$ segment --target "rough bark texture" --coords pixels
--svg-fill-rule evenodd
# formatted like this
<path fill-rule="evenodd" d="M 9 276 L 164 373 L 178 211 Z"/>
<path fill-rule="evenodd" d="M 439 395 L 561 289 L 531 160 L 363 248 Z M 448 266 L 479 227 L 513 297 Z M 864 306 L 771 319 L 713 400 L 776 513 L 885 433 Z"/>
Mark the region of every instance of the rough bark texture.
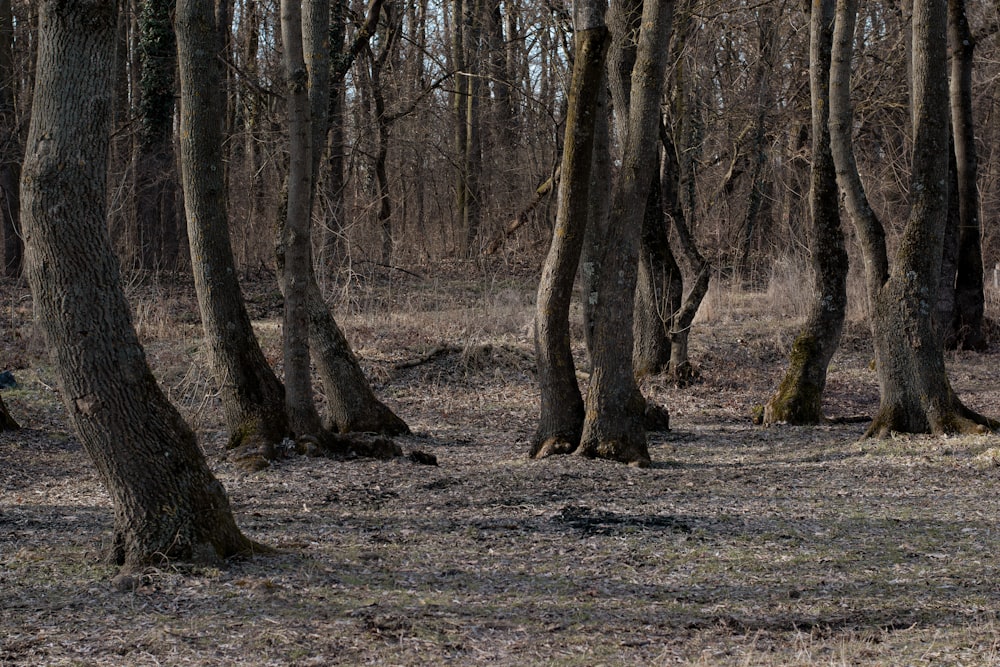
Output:
<path fill-rule="evenodd" d="M 280 255 L 283 268 L 280 274 L 284 299 L 283 328 L 285 403 L 291 430 L 296 436 L 314 435 L 319 431 L 320 421 L 313 401 L 310 362 L 308 305 L 308 285 L 311 272 L 311 245 L 312 171 L 313 159 L 308 76 L 303 53 L 303 41 L 301 0 L 281 0 L 281 24 L 289 135 L 289 168 L 287 182 L 287 210 L 279 236 Z"/>
<path fill-rule="evenodd" d="M 139 7 L 139 120 L 140 126 L 135 160 L 136 186 L 136 233 L 135 263 L 140 268 L 148 270 L 162 269 L 170 270 L 176 267 L 178 255 L 178 233 L 175 200 L 177 180 L 173 138 L 174 103 L 176 87 L 176 43 L 171 18 L 174 2 L 165 0 L 144 0 Z"/>
<path fill-rule="evenodd" d="M 656 142 L 659 124 L 659 110 L 673 2 L 649 0 L 644 5 L 635 66 L 632 70 L 628 128 L 623 148 L 622 170 L 616 183 L 599 279 L 594 317 L 594 345 L 593 370 L 585 405 L 585 422 L 578 453 L 585 456 L 606 458 L 647 466 L 649 457 L 644 428 L 645 402 L 635 383 L 632 361 L 633 335 L 633 306 L 642 220 L 651 182 L 649 175 L 656 167 Z"/>
<path fill-rule="evenodd" d="M 764 423 L 785 422 L 796 424 L 817 424 L 823 420 L 822 399 L 829 363 L 838 346 L 846 311 L 848 259 L 840 224 L 839 203 L 835 168 L 831 151 L 828 119 L 829 107 L 829 78 L 835 9 L 835 0 L 820 0 L 812 5 L 810 51 L 810 78 L 812 117 L 812 162 L 809 201 L 811 229 L 810 245 L 814 279 L 814 297 L 806 323 L 793 344 L 788 369 L 775 393 L 764 407 Z"/>
<path fill-rule="evenodd" d="M 912 52 L 913 85 L 911 98 L 914 135 L 909 218 L 890 274 L 882 229 L 867 205 L 853 159 L 850 136 L 849 77 L 853 30 L 857 8 L 856 0 L 839 0 L 831 77 L 831 135 L 839 182 L 858 230 L 865 258 L 881 404 L 866 435 L 881 438 L 895 431 L 936 433 L 978 431 L 997 427 L 996 423 L 964 407 L 952 390 L 945 371 L 942 344 L 932 318 L 939 278 L 948 200 L 948 107 L 946 33 L 946 6 L 944 0 L 917 0 L 913 5 Z"/>
<path fill-rule="evenodd" d="M 269 366 L 255 337 L 238 282 L 228 228 L 222 160 L 222 134 L 223 108 L 220 63 L 217 57 L 223 41 L 215 25 L 213 0 L 179 0 L 176 11 L 181 99 L 181 152 L 185 205 L 194 279 L 213 371 L 220 388 L 227 425 L 230 430 L 229 448 L 238 448 L 237 456 L 254 468 L 275 457 L 274 446 L 290 433 L 284 402 L 284 388 Z"/>
<path fill-rule="evenodd" d="M 20 196 L 19 192 L 20 166 L 23 153 L 19 137 L 15 110 L 14 91 L 17 83 L 13 69 L 13 20 L 11 0 L 0 0 L 0 226 L 3 236 L 3 274 L 9 277 L 19 277 L 22 269 L 23 246 L 19 230 Z"/>
<path fill-rule="evenodd" d="M 578 26 L 575 35 L 575 61 L 569 97 L 559 190 L 559 206 L 552 240 L 539 284 L 535 323 L 535 345 L 541 400 L 539 424 L 532 444 L 531 455 L 536 458 L 572 451 L 578 446 L 583 424 L 584 411 L 583 402 L 576 379 L 570 339 L 569 310 L 575 276 L 584 240 L 590 201 L 595 127 L 599 89 L 604 80 L 603 74 L 608 43 L 608 30 L 598 19 L 592 25 Z"/>
<path fill-rule="evenodd" d="M 983 329 L 985 297 L 982 254 L 980 236 L 980 206 L 977 183 L 978 171 L 972 102 L 972 74 L 975 43 L 966 17 L 965 0 L 948 0 L 948 33 L 951 55 L 950 99 L 957 177 L 959 219 L 957 270 L 955 285 L 955 312 L 948 341 L 948 346 L 981 350 L 988 345 Z"/>
<path fill-rule="evenodd" d="M 112 82 L 110 71 L 116 3 L 48 0 L 41 3 L 37 82 L 22 179 L 23 204 L 22 221 L 26 239 L 26 267 L 39 320 L 54 354 L 62 395 L 73 426 L 111 495 L 115 515 L 112 559 L 128 568 L 175 558 L 212 561 L 252 551 L 255 546 L 237 529 L 224 488 L 209 471 L 194 434 L 164 396 L 150 370 L 134 330 L 106 226 L 106 194 Z"/>

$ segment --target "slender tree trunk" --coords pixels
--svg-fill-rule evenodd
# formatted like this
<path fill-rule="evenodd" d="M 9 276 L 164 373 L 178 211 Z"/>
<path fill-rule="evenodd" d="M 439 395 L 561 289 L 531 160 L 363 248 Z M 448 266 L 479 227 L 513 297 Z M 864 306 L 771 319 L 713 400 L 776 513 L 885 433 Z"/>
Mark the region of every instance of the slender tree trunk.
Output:
<path fill-rule="evenodd" d="M 220 388 L 226 422 L 230 432 L 229 448 L 238 448 L 246 466 L 256 467 L 275 457 L 274 446 L 290 433 L 284 402 L 284 388 L 268 364 L 257 342 L 238 282 L 229 233 L 222 159 L 222 129 L 224 102 L 221 96 L 222 80 L 219 59 L 210 55 L 219 53 L 223 43 L 219 31 L 225 28 L 215 25 L 213 0 L 178 0 L 176 12 L 181 100 L 181 156 L 185 204 L 194 278 L 213 371 Z"/>
<path fill-rule="evenodd" d="M 823 420 L 822 399 L 829 363 L 838 346 L 846 311 L 848 259 L 840 224 L 836 171 L 830 147 L 829 121 L 829 79 L 836 0 L 823 0 L 813 3 L 810 20 L 810 78 L 812 121 L 812 162 L 809 201 L 811 229 L 810 239 L 814 281 L 814 295 L 806 323 L 793 344 L 788 369 L 776 392 L 765 406 L 764 421 L 770 423 L 817 424 Z"/>
<path fill-rule="evenodd" d="M 285 390 L 285 404 L 291 428 L 295 436 L 314 435 L 319 431 L 320 421 L 313 402 L 310 363 L 308 305 L 307 291 L 311 273 L 311 221 L 313 149 L 308 84 L 309 75 L 304 61 L 301 0 L 281 0 L 281 26 L 287 94 L 289 138 L 289 171 L 287 181 L 287 211 L 280 234 L 279 261 L 283 262 L 280 274 L 284 299 L 283 335 Z"/>
<path fill-rule="evenodd" d="M 13 67 L 14 28 L 11 0 L 0 0 L 0 228 L 3 234 L 4 260 L 3 274 L 9 277 L 19 277 L 22 269 L 23 245 L 19 229 L 20 201 L 20 169 L 23 152 L 19 135 L 15 105 L 15 90 L 18 82 Z"/>
<path fill-rule="evenodd" d="M 865 434 L 870 437 L 883 437 L 894 431 L 938 433 L 980 431 L 998 424 L 966 408 L 952 391 L 945 369 L 942 344 L 932 318 L 934 296 L 938 285 L 947 209 L 948 102 L 946 36 L 946 5 L 944 0 L 914 0 L 912 26 L 913 77 L 911 98 L 914 138 L 910 216 L 890 273 L 882 229 L 867 203 L 853 159 L 849 97 L 852 38 L 857 12 L 857 0 L 838 0 L 831 74 L 831 140 L 839 183 L 857 228 L 864 254 L 881 400 L 879 410 Z"/>
<path fill-rule="evenodd" d="M 628 128 L 623 148 L 622 169 L 613 193 L 613 201 L 599 280 L 594 322 L 594 346 L 593 371 L 585 404 L 586 415 L 578 453 L 590 457 L 608 458 L 643 466 L 649 463 L 644 426 L 645 402 L 635 383 L 632 361 L 633 304 L 642 220 L 651 182 L 649 175 L 656 167 L 656 149 L 661 99 L 673 2 L 648 0 L 644 5 L 635 66 L 632 70 Z"/>
<path fill-rule="evenodd" d="M 408 425 L 375 396 L 350 346 L 323 297 L 310 263 L 306 292 L 309 327 L 309 341 L 313 359 L 326 395 L 328 411 L 323 424 L 325 430 L 343 433 L 354 432 L 371 432 L 390 436 L 409 433 Z M 341 29 L 332 24 L 328 26 L 321 20 L 323 13 L 319 6 L 306 7 L 306 14 L 309 18 L 304 26 L 304 39 L 310 58 L 309 89 L 310 105 L 314 112 L 312 134 L 314 138 L 312 164 L 320 165 L 322 144 L 316 139 L 326 136 L 327 128 L 315 126 L 327 123 L 327 117 L 319 111 L 330 106 L 331 86 L 342 88 L 344 77 L 356 56 L 367 43 L 373 33 L 382 9 L 382 0 L 369 0 L 365 22 L 346 51 L 337 51 L 328 76 L 321 70 L 329 64 L 319 54 L 323 34 L 333 30 L 335 44 Z M 331 144 L 331 152 L 335 150 L 335 144 Z M 323 86 L 328 79 L 330 86 Z"/>
<path fill-rule="evenodd" d="M 40 322 L 54 354 L 62 395 L 72 424 L 112 497 L 115 517 L 113 560 L 129 569 L 166 559 L 216 560 L 253 551 L 255 545 L 236 527 L 225 491 L 209 470 L 193 433 L 164 396 L 150 370 L 134 330 L 106 226 L 107 163 L 112 84 L 111 71 L 116 4 L 83 0 L 46 0 L 40 4 L 39 68 L 22 182 L 24 204 L 22 221 L 26 239 L 26 266 Z"/>
<path fill-rule="evenodd" d="M 580 3 L 575 9 L 575 61 L 569 97 L 559 190 L 559 206 L 554 233 L 539 285 L 536 310 L 535 344 L 541 397 L 541 415 L 530 454 L 536 458 L 570 452 L 578 446 L 584 420 L 584 405 L 576 380 L 569 326 L 569 308 L 587 223 L 594 151 L 594 137 L 599 89 L 604 83 L 605 58 L 609 41 L 607 28 L 604 24 L 602 3 L 598 1 Z"/>
<path fill-rule="evenodd" d="M 980 242 L 980 208 L 978 188 L 978 162 L 976 153 L 972 93 L 973 56 L 975 45 L 966 16 L 964 0 L 948 0 L 948 32 L 951 56 L 950 101 L 957 174 L 959 217 L 957 272 L 955 286 L 955 311 L 949 343 L 954 346 L 969 349 L 984 349 L 987 343 L 983 328 L 985 299 L 982 252 Z"/>

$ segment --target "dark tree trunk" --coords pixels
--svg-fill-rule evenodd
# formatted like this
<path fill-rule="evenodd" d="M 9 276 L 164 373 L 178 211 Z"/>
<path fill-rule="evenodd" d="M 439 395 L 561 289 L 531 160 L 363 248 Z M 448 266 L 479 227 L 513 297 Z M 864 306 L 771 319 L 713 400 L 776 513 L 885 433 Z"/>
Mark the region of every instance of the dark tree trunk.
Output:
<path fill-rule="evenodd" d="M 20 193 L 19 189 L 20 169 L 23 152 L 18 130 L 15 106 L 15 89 L 18 81 L 13 70 L 13 47 L 14 31 L 11 0 L 0 0 L 0 228 L 3 234 L 4 260 L 3 275 L 14 278 L 20 276 L 22 268 L 23 245 L 19 229 Z"/>
<path fill-rule="evenodd" d="M 836 0 L 823 0 L 812 5 L 810 33 L 810 77 L 812 120 L 812 163 L 809 199 L 811 229 L 810 246 L 814 279 L 814 296 L 806 323 L 793 344 L 788 369 L 776 392 L 765 406 L 764 421 L 768 423 L 817 424 L 823 420 L 822 400 L 829 363 L 838 346 L 846 311 L 848 258 L 841 229 L 835 167 L 831 150 L 828 118 L 829 100 L 829 78 Z"/>
<path fill-rule="evenodd" d="M 852 121 L 849 100 L 852 39 L 857 13 L 857 0 L 838 0 L 831 78 L 831 142 L 840 186 L 857 229 L 864 254 L 880 393 L 880 408 L 866 434 L 870 437 L 883 437 L 894 431 L 935 433 L 979 431 L 997 424 L 965 407 L 951 389 L 945 370 L 942 343 L 931 317 L 938 285 L 948 201 L 948 109 L 946 31 L 946 5 L 944 0 L 915 0 L 912 23 L 913 80 L 911 97 L 914 138 L 910 216 L 890 273 L 883 229 L 868 204 L 858 176 L 851 141 Z"/>
<path fill-rule="evenodd" d="M 628 125 L 623 146 L 622 168 L 613 192 L 611 212 L 599 278 L 594 316 L 594 345 L 593 370 L 585 405 L 585 422 L 578 453 L 584 456 L 605 458 L 647 466 L 649 459 L 644 426 L 646 404 L 636 385 L 632 362 L 633 340 L 633 308 L 642 221 L 651 183 L 649 174 L 658 167 L 656 160 L 661 96 L 673 3 L 649 0 L 644 4 L 635 65 L 632 69 Z M 625 35 L 615 34 L 612 39 L 624 39 Z"/>
<path fill-rule="evenodd" d="M 17 422 L 11 415 L 4 401 L 0 397 L 0 431 L 20 430 L 20 426 Z"/>
<path fill-rule="evenodd" d="M 955 284 L 955 309 L 949 346 L 980 350 L 988 346 L 983 328 L 985 299 L 982 252 L 980 242 L 980 206 L 977 182 L 978 171 L 972 102 L 972 81 L 974 42 L 965 13 L 965 0 L 948 0 L 948 32 L 951 54 L 950 100 L 957 174 L 959 217 L 957 272 Z"/>
<path fill-rule="evenodd" d="M 280 277 L 284 299 L 283 322 L 283 342 L 285 385 L 285 403 L 290 426 L 296 437 L 307 435 L 315 437 L 320 428 L 320 420 L 313 401 L 309 342 L 308 287 L 312 272 L 311 239 L 311 218 L 313 183 L 313 165 L 312 132 L 309 93 L 309 77 L 303 52 L 302 0 L 281 0 L 281 25 L 284 71 L 286 82 L 289 137 L 289 168 L 287 180 L 287 209 L 279 236 L 278 260 L 282 266 Z M 328 20 L 326 13 L 316 12 L 322 21 Z"/>
<path fill-rule="evenodd" d="M 246 465 L 254 467 L 275 456 L 274 446 L 290 433 L 284 402 L 284 388 L 268 364 L 257 342 L 238 282 L 229 233 L 222 159 L 222 125 L 225 107 L 219 59 L 209 54 L 219 54 L 223 43 L 220 31 L 225 28 L 215 25 L 213 0 L 178 0 L 176 14 L 181 95 L 181 152 L 185 205 L 196 289 L 214 374 L 219 384 L 227 426 L 230 431 L 229 448 L 237 448 Z"/>
<path fill-rule="evenodd" d="M 559 191 L 559 205 L 554 232 L 538 289 L 535 325 L 535 345 L 541 397 L 541 409 L 539 423 L 532 446 L 531 455 L 536 458 L 572 451 L 578 446 L 584 420 L 584 405 L 576 379 L 569 325 L 569 310 L 573 287 L 588 220 L 594 149 L 594 135 L 600 87 L 604 84 L 604 71 L 608 42 L 608 32 L 599 3 L 581 3 L 576 12 L 575 59 L 569 98 Z"/>
<path fill-rule="evenodd" d="M 137 258 L 139 268 L 149 270 L 176 268 L 178 251 L 176 196 L 176 167 L 173 138 L 174 101 L 176 89 L 176 43 L 171 18 L 174 2 L 167 0 L 142 0 L 139 9 L 139 118 L 140 126 L 135 161 L 137 187 L 136 216 Z"/>
<path fill-rule="evenodd" d="M 194 434 L 163 394 L 151 372 L 132 325 L 106 226 L 107 163 L 112 84 L 111 71 L 116 3 L 47 0 L 41 3 L 38 75 L 22 180 L 23 205 L 22 221 L 26 239 L 26 267 L 40 323 L 54 353 L 62 396 L 73 426 L 111 495 L 115 511 L 113 560 L 129 569 L 166 559 L 213 560 L 251 552 L 255 546 L 236 526 L 224 488 L 209 471 Z"/>

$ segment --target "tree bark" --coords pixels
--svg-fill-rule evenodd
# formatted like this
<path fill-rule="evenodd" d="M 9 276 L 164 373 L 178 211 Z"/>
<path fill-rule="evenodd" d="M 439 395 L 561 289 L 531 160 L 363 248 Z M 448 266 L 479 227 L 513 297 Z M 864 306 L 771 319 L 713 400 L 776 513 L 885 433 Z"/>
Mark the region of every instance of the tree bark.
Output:
<path fill-rule="evenodd" d="M 539 285 L 536 309 L 535 346 L 541 398 L 540 421 L 532 444 L 531 457 L 538 458 L 572 451 L 578 446 L 584 420 L 584 405 L 576 379 L 569 327 L 569 308 L 587 223 L 594 151 L 594 137 L 599 89 L 604 83 L 605 59 L 609 40 L 600 2 L 586 2 L 576 8 L 575 59 L 569 96 L 559 189 L 559 205 L 554 232 Z"/>
<path fill-rule="evenodd" d="M 585 456 L 607 458 L 643 466 L 650 463 L 644 428 L 645 402 L 636 385 L 632 365 L 634 297 L 642 221 L 651 181 L 648 174 L 656 168 L 656 142 L 658 134 L 660 107 L 673 2 L 649 0 L 644 4 L 635 65 L 632 70 L 628 128 L 623 148 L 622 170 L 613 192 L 613 202 L 599 278 L 597 300 L 594 315 L 594 353 L 591 380 L 585 404 L 586 415 L 578 453 Z"/>
<path fill-rule="evenodd" d="M 8 277 L 15 278 L 21 275 L 23 255 L 23 245 L 19 229 L 20 193 L 19 186 L 21 162 L 23 155 L 19 134 L 15 106 L 15 89 L 18 81 L 13 68 L 13 52 L 14 30 L 11 0 L 0 0 L 0 149 L 0 226 L 3 236 L 4 258 L 3 274 Z"/>
<path fill-rule="evenodd" d="M 217 560 L 251 552 L 256 546 L 237 529 L 224 488 L 209 471 L 194 434 L 162 393 L 148 366 L 134 330 L 106 226 L 107 162 L 112 85 L 111 70 L 116 4 L 83 0 L 41 1 L 37 80 L 22 181 L 23 205 L 22 220 L 26 241 L 26 267 L 40 323 L 54 354 L 63 399 L 75 431 L 94 462 L 115 506 L 113 560 L 129 569 L 169 559 Z"/>
<path fill-rule="evenodd" d="M 281 27 L 287 94 L 289 138 L 289 170 L 287 180 L 287 210 L 279 236 L 282 290 L 284 298 L 283 333 L 285 404 L 291 429 L 295 436 L 316 435 L 320 428 L 320 420 L 313 401 L 310 362 L 308 304 L 308 285 L 311 273 L 311 216 L 313 184 L 312 174 L 313 158 L 308 75 L 303 52 L 302 0 L 281 0 Z"/>
<path fill-rule="evenodd" d="M 20 426 L 18 423 L 11 415 L 4 401 L 0 397 L 0 431 L 20 430 Z"/>
<path fill-rule="evenodd" d="M 176 267 L 178 251 L 176 196 L 176 168 L 173 137 L 174 102 L 176 87 L 176 43 L 171 18 L 174 3 L 163 0 L 142 0 L 139 10 L 139 133 L 135 157 L 136 193 L 135 226 L 137 267 L 147 270 L 172 270 Z"/>
<path fill-rule="evenodd" d="M 945 371 L 942 344 L 932 317 L 939 277 L 947 209 L 948 185 L 948 104 L 946 36 L 946 5 L 944 0 L 917 0 L 913 3 L 912 36 L 912 114 L 914 133 L 909 218 L 890 273 L 882 228 L 867 204 L 853 159 L 849 94 L 852 39 L 857 12 L 857 0 L 838 0 L 831 74 L 831 138 L 838 180 L 859 233 L 865 259 L 881 405 L 866 433 L 866 437 L 884 437 L 893 432 L 978 432 L 998 425 L 964 406 L 952 390 Z"/>
<path fill-rule="evenodd" d="M 836 0 L 822 0 L 812 4 L 810 23 L 810 78 L 812 121 L 812 162 L 809 201 L 811 229 L 810 246 L 814 280 L 814 296 L 806 323 L 793 344 L 788 369 L 776 392 L 765 406 L 764 423 L 785 422 L 796 424 L 816 424 L 823 421 L 822 402 L 829 362 L 838 347 L 846 311 L 848 259 L 840 224 L 836 171 L 831 150 L 828 118 L 829 108 L 829 79 Z"/>
<path fill-rule="evenodd" d="M 957 175 L 959 218 L 957 273 L 955 283 L 955 311 L 948 342 L 950 347 L 981 350 L 988 345 L 983 329 L 985 300 L 978 189 L 978 163 L 975 142 L 974 120 L 972 102 L 972 77 L 975 42 L 970 30 L 965 10 L 965 0 L 948 0 L 948 35 L 951 55 L 950 101 Z"/>
<path fill-rule="evenodd" d="M 239 285 L 230 239 L 226 207 L 226 195 L 222 161 L 222 124 L 225 105 L 221 95 L 222 80 L 218 56 L 223 42 L 216 24 L 212 0 L 178 0 L 176 12 L 181 100 L 181 152 L 183 187 L 194 279 L 213 372 L 220 388 L 226 422 L 230 432 L 229 446 L 247 466 L 256 467 L 275 457 L 274 446 L 290 433 L 284 401 L 284 388 L 266 361 L 255 336 Z"/>

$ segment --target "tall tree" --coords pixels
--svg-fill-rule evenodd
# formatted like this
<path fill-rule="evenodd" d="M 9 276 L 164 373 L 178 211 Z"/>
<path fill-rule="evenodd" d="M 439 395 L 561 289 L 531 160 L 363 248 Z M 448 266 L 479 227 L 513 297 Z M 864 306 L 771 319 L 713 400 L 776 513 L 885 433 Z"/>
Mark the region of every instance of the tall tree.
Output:
<path fill-rule="evenodd" d="M 651 184 L 650 173 L 657 168 L 657 143 L 660 109 L 673 2 L 645 0 L 635 64 L 632 70 L 629 118 L 623 149 L 622 167 L 613 191 L 611 212 L 598 279 L 594 323 L 594 347 L 592 375 L 585 404 L 585 422 L 578 453 L 585 456 L 606 458 L 647 466 L 649 459 L 644 427 L 645 402 L 635 383 L 632 361 L 633 302 L 639 253 L 641 224 Z M 612 39 L 628 38 L 617 34 Z"/>
<path fill-rule="evenodd" d="M 958 251 L 956 261 L 954 317 L 946 341 L 949 346 L 970 349 L 984 349 L 987 343 L 983 328 L 985 302 L 981 235 L 977 153 L 975 141 L 975 125 L 972 100 L 973 94 L 972 78 L 975 41 L 968 24 L 965 0 L 948 0 L 948 39 L 951 56 L 950 101 L 957 182 L 958 224 Z"/>
<path fill-rule="evenodd" d="M 173 0 L 142 0 L 139 5 L 138 26 L 139 86 L 139 130 L 135 150 L 136 201 L 135 214 L 137 266 L 149 270 L 175 268 L 178 256 L 178 235 L 176 205 L 176 163 L 174 153 L 173 127 L 176 87 L 176 42 L 172 24 Z"/>
<path fill-rule="evenodd" d="M 3 274 L 9 277 L 17 277 L 21 274 L 23 246 L 19 231 L 19 219 L 20 200 L 19 185 L 22 150 L 15 106 L 15 91 L 18 79 L 14 69 L 14 26 L 11 0 L 0 0 L 0 227 L 3 235 L 4 261 Z"/>
<path fill-rule="evenodd" d="M 578 446 L 584 420 L 584 405 L 577 382 L 571 348 L 569 310 L 574 281 L 584 240 L 590 206 L 590 193 L 594 155 L 594 137 L 597 120 L 599 92 L 605 81 L 604 72 L 609 35 L 604 19 L 604 3 L 600 0 L 574 3 L 575 62 L 569 93 L 556 225 L 539 284 L 535 320 L 535 343 L 541 398 L 540 421 L 532 444 L 531 455 L 536 458 L 572 451 Z"/>
<path fill-rule="evenodd" d="M 106 225 L 107 167 L 112 89 L 111 66 L 117 4 L 90 0 L 45 0 L 40 3 L 38 71 L 22 181 L 22 221 L 26 242 L 26 268 L 41 326 L 54 353 L 61 391 L 71 422 L 115 504 L 113 560 L 129 569 L 168 558 L 213 560 L 251 552 L 255 546 L 237 528 L 224 489 L 209 470 L 193 433 L 159 388 L 135 334 Z"/>
<path fill-rule="evenodd" d="M 289 168 L 287 182 L 287 210 L 280 233 L 279 256 L 282 266 L 280 277 L 284 299 L 283 338 L 286 407 L 292 431 L 297 435 L 314 435 L 319 432 L 320 422 L 313 402 L 309 346 L 308 291 L 312 259 L 311 250 L 311 218 L 313 183 L 313 160 L 308 73 L 303 52 L 302 0 L 281 0 L 281 28 L 287 96 L 289 139 Z M 318 12 L 323 21 L 329 17 Z"/>
<path fill-rule="evenodd" d="M 229 27 L 217 25 L 213 0 L 178 0 L 176 10 L 179 70 L 181 93 L 181 157 L 185 204 L 195 285 L 214 374 L 219 385 L 227 425 L 230 431 L 229 448 L 237 448 L 246 465 L 257 466 L 274 455 L 274 446 L 290 432 L 284 401 L 284 388 L 268 364 L 256 339 L 240 288 L 230 240 L 222 159 L 224 103 L 220 57 L 223 41 L 221 32 Z"/>
<path fill-rule="evenodd" d="M 865 435 L 882 438 L 891 432 L 965 432 L 997 427 L 996 423 L 964 406 L 951 388 L 944 364 L 943 345 L 931 318 L 938 284 L 947 211 L 949 138 L 946 34 L 947 0 L 915 0 L 913 4 L 911 103 L 914 141 L 913 145 L 909 218 L 890 270 L 883 228 L 869 204 L 859 178 L 852 145 L 853 116 L 850 105 L 850 74 L 858 0 L 838 0 L 831 70 L 830 117 L 831 144 L 839 182 L 863 250 L 880 394 L 880 407 Z"/>
<path fill-rule="evenodd" d="M 846 311 L 848 260 L 840 221 L 836 171 L 830 147 L 829 118 L 829 82 L 836 0 L 821 0 L 812 5 L 810 23 L 810 80 L 812 123 L 812 153 L 809 209 L 811 228 L 810 245 L 813 273 L 813 298 L 806 323 L 793 343 L 788 368 L 776 392 L 765 406 L 764 422 L 786 422 L 796 424 L 815 424 L 823 421 L 822 400 L 829 363 L 838 346 Z"/>

